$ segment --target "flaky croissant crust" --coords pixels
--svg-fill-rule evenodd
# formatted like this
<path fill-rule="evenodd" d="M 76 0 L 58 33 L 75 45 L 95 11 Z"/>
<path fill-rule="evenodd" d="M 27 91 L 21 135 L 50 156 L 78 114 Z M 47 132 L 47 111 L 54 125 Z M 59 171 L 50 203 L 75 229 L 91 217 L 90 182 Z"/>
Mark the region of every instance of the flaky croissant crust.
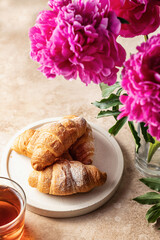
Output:
<path fill-rule="evenodd" d="M 69 161 L 65 159 L 64 160 L 60 160 L 56 162 L 51 166 L 47 167 L 45 170 L 41 171 L 32 171 L 32 172 L 29 177 L 28 181 L 30 186 L 33 187 L 37 188 L 40 192 L 47 193 L 54 195 L 71 195 L 77 193 L 87 192 L 96 187 L 104 184 L 107 178 L 107 175 L 92 165 L 85 165 L 82 163 L 78 161 Z"/>
<path fill-rule="evenodd" d="M 31 157 L 31 161 L 32 167 L 36 170 L 41 170 L 48 166 L 53 164 L 56 160 L 60 156 L 69 149 L 72 144 L 85 133 L 87 124 L 85 119 L 80 117 L 76 117 L 72 119 L 63 119 L 59 122 L 46 124 L 40 128 L 36 130 L 28 130 L 23 133 L 19 136 L 18 136 L 13 145 L 12 149 L 21 154 Z"/>

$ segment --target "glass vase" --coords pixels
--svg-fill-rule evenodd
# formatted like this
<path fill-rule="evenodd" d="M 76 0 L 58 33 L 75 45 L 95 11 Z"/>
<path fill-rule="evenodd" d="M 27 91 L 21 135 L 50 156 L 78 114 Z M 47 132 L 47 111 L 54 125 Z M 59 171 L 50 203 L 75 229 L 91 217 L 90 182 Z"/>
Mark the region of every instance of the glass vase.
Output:
<path fill-rule="evenodd" d="M 140 144 L 141 144 L 139 149 L 137 153 L 135 150 L 135 156 L 136 166 L 138 169 L 144 176 L 149 177 L 160 177 L 160 143 L 159 141 L 155 141 L 155 143 L 153 144 L 149 142 L 146 142 L 141 131 L 140 126 L 139 124 L 138 126 L 138 134 L 140 138 Z"/>

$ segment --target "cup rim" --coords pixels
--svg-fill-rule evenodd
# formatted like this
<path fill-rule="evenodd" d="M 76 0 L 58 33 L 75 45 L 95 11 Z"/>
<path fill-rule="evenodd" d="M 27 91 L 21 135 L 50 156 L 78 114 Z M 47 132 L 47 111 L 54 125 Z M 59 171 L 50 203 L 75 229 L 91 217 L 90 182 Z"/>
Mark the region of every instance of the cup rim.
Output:
<path fill-rule="evenodd" d="M 20 184 L 10 178 L 5 177 L 1 176 L 0 175 L 0 179 L 3 179 L 11 182 L 18 186 L 21 190 L 24 196 L 23 203 L 23 207 L 20 212 L 15 219 L 14 219 L 8 223 L 1 226 L 0 225 L 0 230 L 2 230 L 4 228 L 8 227 L 16 222 L 18 218 L 20 218 L 25 211 L 26 209 L 26 195 L 23 189 L 20 185 Z"/>

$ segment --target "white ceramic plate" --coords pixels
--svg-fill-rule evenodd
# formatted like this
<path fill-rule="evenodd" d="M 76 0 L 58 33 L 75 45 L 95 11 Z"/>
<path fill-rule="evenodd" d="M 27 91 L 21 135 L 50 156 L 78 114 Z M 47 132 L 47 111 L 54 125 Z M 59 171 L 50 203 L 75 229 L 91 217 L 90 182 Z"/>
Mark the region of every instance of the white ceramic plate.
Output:
<path fill-rule="evenodd" d="M 98 187 L 87 193 L 76 194 L 69 196 L 55 196 L 39 192 L 37 189 L 33 188 L 28 185 L 28 177 L 32 169 L 30 162 L 30 159 L 15 152 L 10 149 L 13 142 L 17 135 L 18 135 L 27 129 L 33 128 L 35 129 L 41 127 L 43 124 L 60 120 L 60 118 L 52 118 L 48 119 L 45 119 L 34 123 L 24 128 L 15 135 L 11 140 L 5 150 L 3 156 L 1 160 L 1 176 L 9 177 L 21 185 L 24 190 L 26 194 L 27 200 L 27 206 L 28 210 L 38 214 L 50 217 L 55 217 L 59 218 L 79 216 L 90 212 L 96 209 L 101 206 L 110 199 L 117 189 L 121 179 L 123 171 L 124 164 L 123 157 L 121 150 L 118 144 L 114 138 L 108 134 L 107 130 L 104 129 L 92 123 L 89 123 L 93 129 L 93 133 L 95 140 L 95 153 L 93 161 L 93 164 L 101 170 L 107 172 L 107 182 L 102 186 Z"/>

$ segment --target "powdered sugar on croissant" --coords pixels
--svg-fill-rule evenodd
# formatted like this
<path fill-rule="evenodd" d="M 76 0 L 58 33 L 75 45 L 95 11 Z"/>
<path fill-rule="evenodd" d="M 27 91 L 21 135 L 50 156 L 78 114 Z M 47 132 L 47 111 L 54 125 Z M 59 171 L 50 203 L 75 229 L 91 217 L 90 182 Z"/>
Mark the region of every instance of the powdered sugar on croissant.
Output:
<path fill-rule="evenodd" d="M 94 150 L 94 139 L 91 126 L 87 122 L 86 132 L 79 138 L 77 140 L 70 148 L 69 151 L 73 159 L 81 162 L 85 164 L 91 164 L 93 162 Z M 72 119 L 76 117 L 75 115 L 67 115 L 69 116 L 65 116 L 64 119 Z"/>
<path fill-rule="evenodd" d="M 40 192 L 47 193 L 54 195 L 69 195 L 77 193 L 87 192 L 96 187 L 104 184 L 107 178 L 107 175 L 92 165 L 85 165 L 80 162 L 76 161 L 61 160 L 56 162 L 51 166 L 47 167 L 45 170 L 41 171 L 36 171 L 34 170 L 30 175 L 28 181 L 30 186 L 33 187 L 37 188 Z"/>

